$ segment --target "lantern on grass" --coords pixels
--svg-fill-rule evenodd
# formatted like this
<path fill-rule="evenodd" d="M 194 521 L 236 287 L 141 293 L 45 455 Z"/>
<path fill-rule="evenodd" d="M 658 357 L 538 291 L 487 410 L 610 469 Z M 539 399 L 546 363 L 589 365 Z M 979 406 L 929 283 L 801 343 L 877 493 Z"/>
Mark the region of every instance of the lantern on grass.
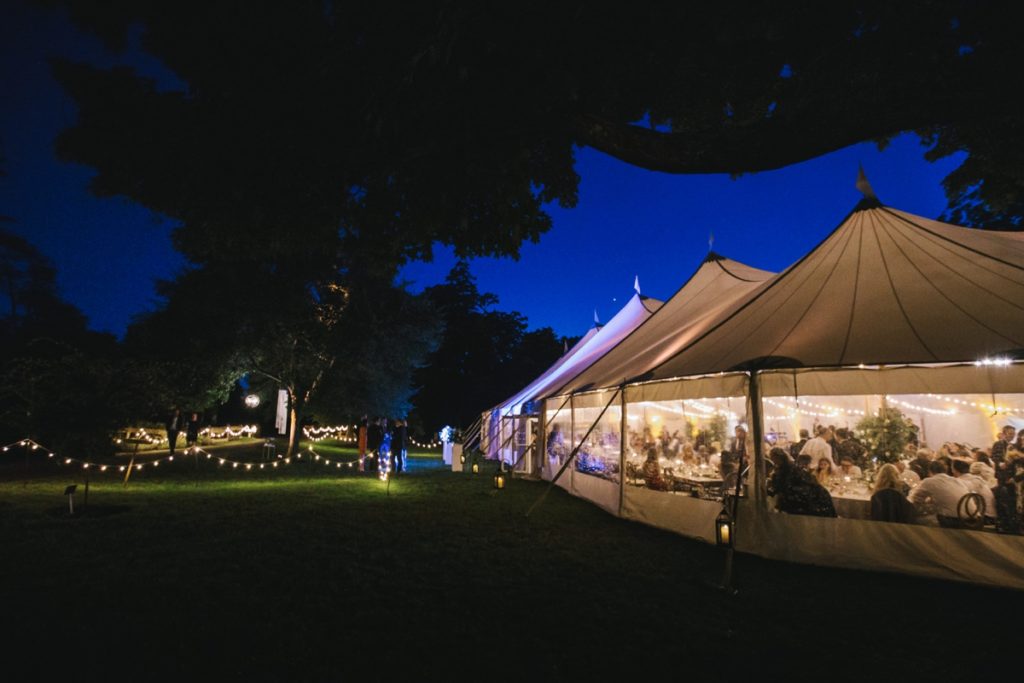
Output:
<path fill-rule="evenodd" d="M 494 477 L 494 488 L 500 490 L 505 487 L 505 474 L 503 468 L 499 468 Z"/>
<path fill-rule="evenodd" d="M 474 461 L 472 464 L 472 473 L 474 474 L 478 474 L 479 472 L 479 463 Z"/>
<path fill-rule="evenodd" d="M 715 523 L 715 530 L 716 542 L 719 547 L 733 548 L 734 529 L 732 516 L 724 506 L 722 510 L 716 518 Z"/>
<path fill-rule="evenodd" d="M 463 454 L 460 454 L 460 464 L 465 464 L 466 460 L 466 456 L 465 453 L 461 453 Z"/>

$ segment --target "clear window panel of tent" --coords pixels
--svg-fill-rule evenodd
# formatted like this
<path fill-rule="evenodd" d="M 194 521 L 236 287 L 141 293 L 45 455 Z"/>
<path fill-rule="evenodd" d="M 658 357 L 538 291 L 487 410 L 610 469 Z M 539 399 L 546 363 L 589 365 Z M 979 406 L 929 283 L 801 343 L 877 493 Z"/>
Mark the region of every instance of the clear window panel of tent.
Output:
<path fill-rule="evenodd" d="M 627 422 L 625 474 L 627 484 L 667 493 L 717 500 L 735 487 L 737 464 L 729 455 L 734 439 L 736 427 L 744 425 L 746 402 L 744 397 L 726 397 L 679 400 L 643 401 L 627 404 Z"/>
<path fill-rule="evenodd" d="M 543 469 L 549 478 L 561 468 L 571 451 L 571 409 L 567 402 L 563 405 L 563 399 L 548 400 L 545 415 L 545 433 L 544 456 L 542 462 Z"/>
<path fill-rule="evenodd" d="M 606 479 L 617 483 L 619 479 L 621 442 L 621 403 L 618 392 L 611 391 L 574 397 L 573 404 L 574 445 L 581 444 L 573 464 L 577 472 Z"/>
<path fill-rule="evenodd" d="M 926 394 L 766 397 L 763 403 L 766 446 L 781 448 L 787 459 L 803 476 L 789 476 L 789 468 L 770 465 L 769 470 L 784 469 L 783 477 L 769 471 L 768 490 L 772 508 L 783 512 L 848 518 L 1019 533 L 1020 523 L 1015 504 L 1008 503 L 1021 493 L 1009 475 L 1018 470 L 1024 475 L 1024 440 L 1017 436 L 1024 427 L 1024 394 Z M 1000 440 L 1004 429 L 1014 437 Z"/>

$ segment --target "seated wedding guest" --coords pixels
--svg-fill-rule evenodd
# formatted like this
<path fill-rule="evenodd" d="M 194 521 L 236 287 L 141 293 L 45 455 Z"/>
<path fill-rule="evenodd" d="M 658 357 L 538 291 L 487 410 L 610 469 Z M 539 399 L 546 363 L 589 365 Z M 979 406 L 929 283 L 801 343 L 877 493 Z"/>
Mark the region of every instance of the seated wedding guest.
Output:
<path fill-rule="evenodd" d="M 823 457 L 817 461 L 817 466 L 814 470 L 814 476 L 817 482 L 822 486 L 827 488 L 831 482 L 834 476 L 834 471 L 832 461 L 827 458 Z"/>
<path fill-rule="evenodd" d="M 934 453 L 929 448 L 919 448 L 916 452 L 916 456 L 909 466 L 918 476 L 922 480 L 929 476 L 930 467 Z"/>
<path fill-rule="evenodd" d="M 995 470 L 991 467 L 980 461 L 977 461 L 970 464 L 969 472 L 973 475 L 979 476 L 990 489 L 997 485 L 997 480 L 995 476 Z"/>
<path fill-rule="evenodd" d="M 642 467 L 642 475 L 648 488 L 655 490 L 664 491 L 668 490 L 668 485 L 662 475 L 661 468 L 659 463 L 656 449 L 652 446 L 647 449 L 645 464 Z"/>
<path fill-rule="evenodd" d="M 734 461 L 730 456 L 726 455 L 722 457 L 719 467 L 720 475 L 723 481 L 722 490 L 725 495 L 735 495 L 738 477 L 736 466 Z"/>
<path fill-rule="evenodd" d="M 849 477 L 852 479 L 858 479 L 862 477 L 862 472 L 861 468 L 855 465 L 852 458 L 848 455 L 842 457 L 837 475 L 843 477 Z"/>
<path fill-rule="evenodd" d="M 701 445 L 697 448 L 697 452 L 696 454 L 699 461 L 704 464 L 708 464 L 708 458 L 709 458 L 707 446 Z"/>
<path fill-rule="evenodd" d="M 981 476 L 971 473 L 970 469 L 973 464 L 966 460 L 960 459 L 955 459 L 952 463 L 955 478 L 965 484 L 970 491 L 981 495 L 985 503 L 985 516 L 994 519 L 996 514 L 995 499 L 991 487 L 987 485 L 985 481 Z"/>
<path fill-rule="evenodd" d="M 718 448 L 713 444 L 707 449 L 708 455 L 708 464 L 717 469 L 721 464 L 722 458 Z"/>
<path fill-rule="evenodd" d="M 871 500 L 871 519 L 875 521 L 895 522 L 908 524 L 913 522 L 917 512 L 914 507 L 903 494 L 904 484 L 900 477 L 899 469 L 894 464 L 885 464 L 879 470 Z"/>
<path fill-rule="evenodd" d="M 922 480 L 915 471 L 909 467 L 909 462 L 900 460 L 896 462 L 895 465 L 904 484 L 904 491 L 905 493 L 915 486 Z"/>
<path fill-rule="evenodd" d="M 678 430 L 676 430 L 672 435 L 668 443 L 666 456 L 670 458 L 675 458 L 679 454 L 681 443 Z"/>
<path fill-rule="evenodd" d="M 775 495 L 770 492 L 773 487 L 773 481 L 777 473 L 781 472 L 784 466 L 781 461 L 784 460 L 791 463 L 791 460 L 784 449 L 776 447 L 769 451 L 768 459 L 771 464 L 771 474 L 767 479 L 767 486 L 769 491 L 769 495 Z"/>
<path fill-rule="evenodd" d="M 682 454 L 681 456 L 684 463 L 691 465 L 697 464 L 697 459 L 692 445 L 688 443 L 682 447 Z"/>
<path fill-rule="evenodd" d="M 723 481 L 723 492 L 727 493 L 731 492 L 735 494 L 738 478 L 741 484 L 745 482 L 750 468 L 748 463 L 732 453 L 723 453 L 721 459 L 720 470 Z"/>
<path fill-rule="evenodd" d="M 812 460 L 811 456 L 806 454 L 802 455 L 798 455 L 795 462 L 796 466 L 801 469 L 810 473 Z"/>
<path fill-rule="evenodd" d="M 807 454 L 811 456 L 812 460 L 812 469 L 816 469 L 819 461 L 823 458 L 827 459 L 832 467 L 835 465 L 833 458 L 832 448 L 828 441 L 833 437 L 831 433 L 827 427 L 819 425 L 815 432 L 815 437 L 809 440 L 800 451 L 800 454 Z"/>
<path fill-rule="evenodd" d="M 973 457 L 976 462 L 980 462 L 984 464 L 990 468 L 994 469 L 994 464 L 989 455 L 987 451 L 981 448 L 973 450 Z"/>
<path fill-rule="evenodd" d="M 818 483 L 810 473 L 797 467 L 782 448 L 773 448 L 770 453 L 770 457 L 775 466 L 772 478 L 768 483 L 768 494 L 774 497 L 777 511 L 794 514 L 835 517 L 836 513 L 832 499 L 827 490 Z"/>
<path fill-rule="evenodd" d="M 946 473 L 946 464 L 940 461 L 931 461 L 929 468 L 929 476 L 921 481 L 909 494 L 908 500 L 915 505 L 921 505 L 930 499 L 934 505 L 937 519 L 940 525 L 949 526 L 959 526 L 957 506 L 961 498 L 970 492 L 965 484 Z"/>

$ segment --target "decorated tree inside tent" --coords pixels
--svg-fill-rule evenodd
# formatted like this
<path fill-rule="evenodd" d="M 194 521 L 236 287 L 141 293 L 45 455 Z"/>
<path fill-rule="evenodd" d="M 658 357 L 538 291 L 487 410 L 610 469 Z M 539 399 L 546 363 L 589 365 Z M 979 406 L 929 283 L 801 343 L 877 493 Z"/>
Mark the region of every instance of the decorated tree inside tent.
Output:
<path fill-rule="evenodd" d="M 875 415 L 866 416 L 857 423 L 856 428 L 859 437 L 874 460 L 880 463 L 892 463 L 902 458 L 906 445 L 916 439 L 918 428 L 899 409 L 883 404 Z"/>
<path fill-rule="evenodd" d="M 702 444 L 709 446 L 716 443 L 718 448 L 724 447 L 727 441 L 728 431 L 727 417 L 720 412 L 713 415 L 707 424 L 705 429 L 700 430 L 700 434 L 703 438 Z"/>

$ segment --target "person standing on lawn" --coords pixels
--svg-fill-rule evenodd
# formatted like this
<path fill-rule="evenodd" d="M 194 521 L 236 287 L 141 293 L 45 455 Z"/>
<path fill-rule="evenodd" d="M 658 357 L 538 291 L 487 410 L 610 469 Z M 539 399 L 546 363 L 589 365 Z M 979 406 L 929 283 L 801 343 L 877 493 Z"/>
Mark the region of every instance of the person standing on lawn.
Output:
<path fill-rule="evenodd" d="M 190 418 L 186 426 L 186 444 L 189 449 L 195 446 L 198 440 L 200 428 L 199 413 L 192 413 Z"/>
<path fill-rule="evenodd" d="M 400 473 L 406 470 L 407 444 L 407 421 L 400 419 L 395 421 L 395 426 L 393 431 L 392 446 L 395 462 L 394 473 Z"/>
<path fill-rule="evenodd" d="M 383 439 L 383 427 L 381 426 L 379 418 L 374 418 L 367 427 L 367 450 L 366 471 L 377 471 L 379 467 L 380 450 Z"/>
<path fill-rule="evenodd" d="M 181 430 L 183 420 L 179 408 L 174 408 L 168 416 L 165 425 L 169 447 L 169 454 L 174 456 L 178 436 Z"/>
<path fill-rule="evenodd" d="M 365 471 L 365 466 L 364 462 L 367 450 L 367 440 L 368 416 L 364 414 L 360 419 L 358 427 L 358 471 Z"/>

